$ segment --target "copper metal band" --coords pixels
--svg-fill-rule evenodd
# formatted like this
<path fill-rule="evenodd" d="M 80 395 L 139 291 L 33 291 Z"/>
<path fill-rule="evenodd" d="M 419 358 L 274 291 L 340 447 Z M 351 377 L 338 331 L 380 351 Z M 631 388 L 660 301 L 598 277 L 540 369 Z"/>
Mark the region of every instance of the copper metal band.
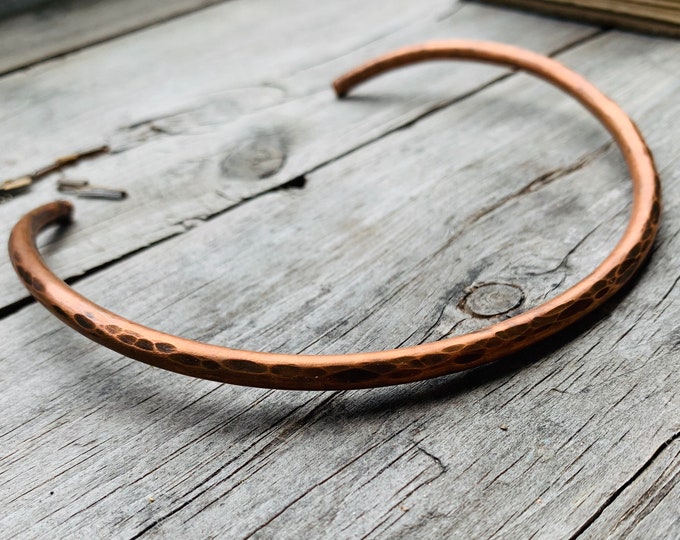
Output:
<path fill-rule="evenodd" d="M 570 325 L 597 307 L 619 290 L 634 274 L 648 254 L 657 231 L 660 213 L 660 187 L 652 157 L 635 125 L 621 109 L 585 79 L 552 59 L 520 48 L 491 42 L 444 41 L 403 48 L 367 63 L 336 80 L 333 86 L 340 97 L 355 86 L 379 74 L 401 66 L 432 59 L 459 59 L 483 61 L 522 69 L 546 80 L 573 96 L 595 115 L 614 137 L 627 163 L 633 183 L 633 200 L 630 221 L 621 240 L 603 262 L 588 276 L 560 295 L 523 313 L 475 332 L 417 346 L 391 350 L 340 355 L 291 355 L 240 350 L 202 343 L 156 331 L 121 317 L 91 302 L 73 290 L 50 271 L 37 250 L 35 239 L 40 230 L 53 223 L 70 219 L 73 207 L 69 202 L 59 201 L 37 208 L 22 218 L 13 229 L 9 243 L 11 261 L 22 281 L 34 297 L 64 322 L 92 340 L 131 358 L 168 370 L 196 377 L 235 384 L 271 388 L 325 390 L 373 387 L 405 383 L 439 376 L 485 364 L 541 340 Z"/>

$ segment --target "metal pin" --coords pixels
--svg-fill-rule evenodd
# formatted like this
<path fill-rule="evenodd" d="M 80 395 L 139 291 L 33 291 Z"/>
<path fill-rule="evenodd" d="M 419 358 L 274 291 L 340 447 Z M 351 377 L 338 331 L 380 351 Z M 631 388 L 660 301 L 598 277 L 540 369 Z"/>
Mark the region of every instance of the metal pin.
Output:
<path fill-rule="evenodd" d="M 89 186 L 75 191 L 78 198 L 94 198 L 114 200 L 121 200 L 127 198 L 127 192 L 123 190 L 112 189 L 108 188 L 92 186 Z"/>
<path fill-rule="evenodd" d="M 113 200 L 121 200 L 127 198 L 127 191 L 97 186 L 91 186 L 87 180 L 76 180 L 62 179 L 57 182 L 57 189 L 61 192 L 74 194 L 80 198 L 95 198 Z"/>
<path fill-rule="evenodd" d="M 57 181 L 57 187 L 58 191 L 68 193 L 77 191 L 90 185 L 87 180 L 66 180 L 62 179 Z"/>

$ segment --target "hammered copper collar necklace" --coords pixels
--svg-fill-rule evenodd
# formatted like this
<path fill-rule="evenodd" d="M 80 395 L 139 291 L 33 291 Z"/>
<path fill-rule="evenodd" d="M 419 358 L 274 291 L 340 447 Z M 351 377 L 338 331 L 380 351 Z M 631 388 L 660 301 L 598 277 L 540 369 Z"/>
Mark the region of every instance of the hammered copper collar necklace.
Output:
<path fill-rule="evenodd" d="M 632 210 L 627 228 L 613 251 L 587 277 L 556 297 L 523 313 L 471 333 L 407 348 L 341 355 L 293 355 L 240 350 L 197 342 L 151 329 L 108 311 L 75 292 L 46 266 L 36 247 L 36 236 L 47 225 L 71 220 L 72 204 L 63 200 L 44 205 L 25 215 L 14 227 L 9 242 L 10 258 L 18 275 L 33 297 L 65 323 L 92 340 L 131 358 L 168 370 L 209 380 L 259 387 L 316 390 L 365 388 L 407 383 L 461 371 L 487 363 L 539 341 L 567 327 L 603 303 L 621 288 L 636 272 L 649 252 L 658 228 L 660 213 L 660 187 L 652 157 L 638 129 L 621 108 L 582 77 L 550 58 L 516 47 L 490 42 L 464 41 L 440 41 L 404 48 L 373 60 L 342 76 L 333 83 L 338 97 L 344 96 L 356 85 L 391 69 L 430 59 L 452 59 L 475 60 L 522 69 L 550 82 L 578 100 L 607 128 L 618 144 L 627 163 L 633 183 Z"/>

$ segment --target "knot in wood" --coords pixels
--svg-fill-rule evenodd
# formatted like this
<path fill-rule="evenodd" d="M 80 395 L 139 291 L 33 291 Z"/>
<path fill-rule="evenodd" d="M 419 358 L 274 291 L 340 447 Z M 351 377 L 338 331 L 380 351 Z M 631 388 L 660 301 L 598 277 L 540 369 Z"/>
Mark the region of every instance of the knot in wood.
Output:
<path fill-rule="evenodd" d="M 229 178 L 249 180 L 254 180 L 267 178 L 277 173 L 285 164 L 287 153 L 287 145 L 285 133 L 279 130 L 266 130 L 260 129 L 252 132 L 228 149 L 220 164 L 222 174 Z"/>
<path fill-rule="evenodd" d="M 504 314 L 520 306 L 524 299 L 524 294 L 518 286 L 510 284 L 500 283 L 489 283 L 476 286 L 465 296 L 461 302 L 460 307 L 469 313 L 476 317 L 488 318 Z"/>

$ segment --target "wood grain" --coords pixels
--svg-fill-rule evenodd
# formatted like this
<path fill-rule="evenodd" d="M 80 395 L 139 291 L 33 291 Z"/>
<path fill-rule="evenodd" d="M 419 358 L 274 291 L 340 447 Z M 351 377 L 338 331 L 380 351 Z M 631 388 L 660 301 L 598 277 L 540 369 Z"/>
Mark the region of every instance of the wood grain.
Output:
<path fill-rule="evenodd" d="M 0 19 L 0 74 L 16 70 L 108 40 L 191 12 L 224 0 L 166 0 L 159 2 L 144 0 L 63 0 L 52 2 L 23 0 L 24 8 L 32 7 L 31 10 Z M 0 16 L 18 11 L 18 6 L 4 6 L 0 7 Z"/>
<path fill-rule="evenodd" d="M 574 536 L 652 458 L 678 430 L 677 372 L 674 359 L 675 281 L 674 248 L 680 224 L 671 212 L 652 262 L 635 288 L 577 333 L 493 369 L 394 390 L 316 394 L 247 390 L 185 379 L 115 357 L 68 331 L 34 305 L 9 318 L 3 405 L 18 412 L 4 431 L 10 431 L 12 496 L 5 501 L 7 530 L 17 533 L 31 524 L 32 535 L 59 526 L 60 532 L 116 530 L 122 536 L 168 536 L 180 528 L 188 534 L 263 537 L 307 534 L 343 536 Z M 615 237 L 616 226 L 625 216 L 627 193 L 620 162 L 606 147 L 581 166 L 512 197 L 451 237 L 458 224 L 487 207 L 498 183 L 522 190 L 520 167 L 509 158 L 540 168 L 543 151 L 561 153 L 606 144 L 606 137 L 568 102 L 526 77 L 515 77 L 310 174 L 303 189 L 273 192 L 243 205 L 186 234 L 145 251 L 82 281 L 78 287 L 97 300 L 167 329 L 218 342 L 249 343 L 270 348 L 327 350 L 397 344 L 413 324 L 415 340 L 435 337 L 466 316 L 457 312 L 455 291 L 487 278 L 509 280 L 537 298 L 567 284 Z M 595 50 L 644 48 L 647 57 L 674 53 L 655 42 L 614 35 L 576 49 L 566 57 L 587 71 Z M 678 191 L 678 175 L 664 166 L 674 143 L 665 131 L 647 134 L 657 150 L 671 207 Z M 670 91 L 646 116 L 648 122 L 671 123 L 680 111 Z M 642 101 L 623 59 L 609 84 Z M 524 125 L 528 153 L 520 156 L 506 136 Z M 470 149 L 484 132 L 494 160 Z M 36 381 L 28 357 L 50 370 Z M 540 228 L 552 215 L 565 236 Z M 148 271 L 149 265 L 166 270 L 163 281 Z M 29 320 L 39 332 L 21 336 Z M 42 466 L 27 469 L 25 459 Z"/>
<path fill-rule="evenodd" d="M 680 502 L 679 478 L 680 454 L 679 435 L 676 433 L 651 457 L 645 467 L 618 490 L 612 504 L 603 509 L 590 526 L 584 530 L 584 538 L 628 538 L 632 537 L 645 538 L 671 538 L 677 535 L 680 525 L 677 509 Z"/>
<path fill-rule="evenodd" d="M 64 171 L 64 175 L 127 190 L 129 198 L 119 204 L 92 201 L 77 208 L 79 226 L 89 229 L 89 240 L 60 251 L 54 260 L 55 270 L 65 278 L 76 276 L 188 229 L 250 197 L 271 190 L 463 96 L 509 72 L 494 67 L 471 64 L 422 66 L 419 71 L 433 82 L 420 88 L 409 73 L 396 73 L 390 82 L 376 81 L 374 88 L 382 100 L 354 98 L 338 104 L 329 85 L 333 78 L 356 63 L 401 44 L 454 35 L 511 42 L 518 24 L 527 28 L 514 42 L 546 53 L 593 35 L 594 29 L 573 25 L 535 25 L 536 18 L 515 14 L 499 20 L 496 10 L 468 4 L 451 11 L 448 0 L 419 5 L 405 1 L 400 9 L 388 10 L 373 2 L 328 9 L 308 0 L 295 0 L 295 18 L 285 16 L 291 6 L 269 1 L 257 9 L 244 9 L 239 2 L 228 2 L 170 23 L 1 79 L 0 146 L 7 149 L 0 158 L 0 173 L 6 177 L 25 175 L 63 155 L 109 144 L 113 152 Z M 39 182 L 30 193 L 2 206 L 3 214 L 10 223 L 35 206 L 56 198 L 55 175 Z M 24 290 L 14 279 L 7 259 L 0 259 L 0 306 L 4 307 L 27 298 Z M 233 43 L 239 43 L 252 62 L 233 52 Z M 401 82 L 414 90 L 406 95 L 393 89 Z M 330 31 L 330 46 L 309 48 L 306 43 L 323 43 Z M 144 71 L 127 62 L 132 50 Z M 228 41 L 224 39 L 225 20 L 233 30 Z M 0 241 L 6 242 L 10 229 L 1 229 Z M 188 38 L 179 44 L 174 36 L 184 32 Z M 50 130 L 41 128 L 44 118 L 50 118 Z"/>
<path fill-rule="evenodd" d="M 77 336 L 37 305 L 26 306 L 3 318 L 0 389 L 0 495 L 2 536 L 160 538 L 177 536 L 260 538 L 526 538 L 677 537 L 677 444 L 680 422 L 678 360 L 680 197 L 677 138 L 680 121 L 680 44 L 610 31 L 557 55 L 621 103 L 639 124 L 654 152 L 664 186 L 666 216 L 650 263 L 633 287 L 570 333 L 490 368 L 424 383 L 372 391 L 312 393 L 245 389 L 190 379 L 132 362 Z M 462 71 L 446 63 L 432 71 L 406 71 L 368 85 L 337 114 L 351 118 L 352 148 L 313 167 L 299 167 L 269 178 L 298 180 L 232 206 L 209 219 L 185 223 L 181 234 L 134 253 L 77 281 L 77 288 L 97 302 L 158 328 L 217 343 L 283 351 L 336 352 L 415 343 L 485 325 L 460 303 L 486 283 L 502 283 L 521 288 L 523 310 L 577 280 L 614 244 L 626 220 L 630 193 L 623 163 L 607 136 L 584 111 L 551 88 L 524 75 L 512 75 L 417 120 L 413 117 L 446 102 Z M 83 205 L 70 231 L 49 236 L 45 253 L 52 264 L 58 250 L 100 251 L 106 261 L 113 244 L 93 223 L 131 221 L 117 242 L 137 246 L 133 233 L 156 215 L 140 207 L 115 219 L 110 205 Z M 107 159 L 140 167 L 133 150 L 81 165 L 77 173 L 108 170 Z M 135 176 L 149 193 L 164 193 L 173 176 Z M 187 165 L 175 173 L 183 189 L 193 181 L 191 145 L 177 145 L 174 152 L 187 151 Z M 46 183 L 11 204 L 32 206 L 52 195 Z M 487 28 L 489 11 L 464 8 L 467 25 Z M 291 144 L 284 163 L 304 163 L 311 146 Z M 482 301 L 484 311 L 508 306 L 504 295 Z M 181 197 L 166 197 L 167 212 L 182 216 Z M 304 100 L 309 118 L 318 118 L 321 98 Z M 239 174 L 259 177 L 268 167 L 238 165 Z M 373 52 L 348 48 L 347 66 Z M 213 165 L 217 170 L 227 154 L 217 143 Z M 271 143 L 265 161 L 275 168 L 277 143 Z M 492 17 L 499 29 L 510 20 L 500 11 Z"/>

